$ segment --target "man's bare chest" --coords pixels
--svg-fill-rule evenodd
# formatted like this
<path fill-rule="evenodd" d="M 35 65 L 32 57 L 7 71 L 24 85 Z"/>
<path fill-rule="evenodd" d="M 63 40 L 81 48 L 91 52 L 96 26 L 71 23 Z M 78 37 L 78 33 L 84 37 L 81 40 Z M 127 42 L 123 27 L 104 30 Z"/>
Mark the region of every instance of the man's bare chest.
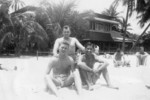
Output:
<path fill-rule="evenodd" d="M 71 66 L 70 62 L 63 60 L 65 61 L 56 61 L 58 62 L 54 64 L 56 65 L 54 65 L 56 69 L 66 69 L 70 67 Z"/>
<path fill-rule="evenodd" d="M 95 59 L 92 57 L 87 57 L 89 58 L 85 58 L 84 61 L 88 66 L 92 66 L 95 62 Z"/>
<path fill-rule="evenodd" d="M 75 41 L 72 39 L 67 40 L 63 39 L 63 41 L 62 39 L 60 43 L 63 42 L 68 42 L 70 47 L 75 47 Z"/>

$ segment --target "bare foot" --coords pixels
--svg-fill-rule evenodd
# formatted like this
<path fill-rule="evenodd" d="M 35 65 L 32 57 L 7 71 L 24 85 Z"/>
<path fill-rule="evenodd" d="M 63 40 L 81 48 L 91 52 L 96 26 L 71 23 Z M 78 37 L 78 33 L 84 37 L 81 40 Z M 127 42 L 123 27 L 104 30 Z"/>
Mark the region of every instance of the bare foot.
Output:
<path fill-rule="evenodd" d="M 150 89 L 150 86 L 148 85 L 144 85 L 149 89 Z"/>
<path fill-rule="evenodd" d="M 91 85 L 90 87 L 89 85 L 88 90 L 93 91 L 94 89 Z"/>
<path fill-rule="evenodd" d="M 118 90 L 120 88 L 112 85 L 108 85 L 109 88 L 116 89 Z"/>

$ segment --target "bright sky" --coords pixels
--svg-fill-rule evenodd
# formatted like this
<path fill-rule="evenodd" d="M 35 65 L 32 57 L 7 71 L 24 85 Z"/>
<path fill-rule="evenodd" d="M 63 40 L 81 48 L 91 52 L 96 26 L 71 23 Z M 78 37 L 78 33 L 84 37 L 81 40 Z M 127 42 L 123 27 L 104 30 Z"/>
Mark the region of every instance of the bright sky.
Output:
<path fill-rule="evenodd" d="M 100 13 L 104 10 L 108 8 L 109 8 L 109 7 L 114 0 L 76 0 L 77 5 L 76 9 L 81 12 L 86 10 L 90 10 L 90 9 L 94 11 L 95 12 Z M 129 23 L 131 23 L 131 26 L 133 30 L 129 31 L 133 33 L 139 34 L 143 32 L 144 28 L 141 29 L 137 23 L 138 22 L 136 18 L 136 14 L 135 13 L 132 17 L 132 18 L 129 19 Z M 42 0 L 21 0 L 23 1 L 27 4 L 25 5 L 34 5 L 36 6 L 40 4 L 38 3 Z M 123 7 L 122 4 L 120 4 L 117 10 L 119 11 L 117 12 L 121 12 L 121 11 L 123 12 L 119 15 L 121 16 L 124 16 L 125 18 L 126 12 L 126 7 Z M 51 2 L 57 3 L 61 0 L 48 0 Z M 70 0 L 64 0 L 66 2 Z"/>

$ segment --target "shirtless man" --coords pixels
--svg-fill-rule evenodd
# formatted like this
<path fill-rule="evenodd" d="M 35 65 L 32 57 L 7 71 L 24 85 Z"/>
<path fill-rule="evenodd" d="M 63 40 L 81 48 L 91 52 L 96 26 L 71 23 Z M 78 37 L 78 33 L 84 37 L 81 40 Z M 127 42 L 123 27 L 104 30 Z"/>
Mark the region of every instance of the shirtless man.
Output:
<path fill-rule="evenodd" d="M 76 53 L 75 49 L 76 51 L 76 45 L 78 48 L 79 49 L 83 52 L 85 51 L 85 47 L 75 38 L 74 37 L 70 37 L 71 33 L 70 27 L 67 25 L 66 24 L 63 28 L 63 32 L 61 33 L 63 33 L 63 37 L 56 39 L 55 43 L 54 44 L 53 51 L 53 55 L 57 57 L 58 55 L 58 49 L 61 43 L 65 41 L 66 42 L 68 42 L 70 46 L 69 47 L 68 55 L 72 57 L 74 60 L 76 64 L 77 60 L 76 62 L 77 59 L 75 51 Z M 90 71 L 92 70 L 85 66 L 77 66 L 80 67 L 82 69 L 84 69 L 88 71 Z M 77 69 L 74 71 L 79 71 Z"/>
<path fill-rule="evenodd" d="M 140 51 L 136 53 L 137 61 L 137 67 L 140 65 L 146 65 L 146 58 L 147 58 L 149 54 L 148 53 L 144 51 L 144 47 L 140 47 Z"/>
<path fill-rule="evenodd" d="M 79 94 L 81 94 L 81 82 L 80 78 L 79 73 L 73 72 L 74 63 L 74 59 L 73 61 L 72 57 L 68 56 L 69 45 L 68 42 L 61 42 L 59 46 L 59 53 L 57 57 L 55 56 L 54 55 L 49 63 L 45 79 L 47 84 L 47 89 L 52 91 L 56 96 L 60 96 L 59 95 L 57 87 L 66 87 L 71 86 L 74 82 L 78 93 Z"/>
<path fill-rule="evenodd" d="M 114 54 L 114 59 L 113 57 L 114 65 L 115 67 L 124 66 L 125 58 L 124 59 L 124 54 L 120 49 L 119 47 L 116 52 Z"/>
<path fill-rule="evenodd" d="M 68 42 L 70 46 L 69 47 L 69 53 L 68 51 L 69 56 L 73 57 L 74 61 L 76 58 L 75 54 L 76 46 L 81 50 L 84 51 L 85 49 L 83 45 L 82 47 L 82 45 L 76 38 L 72 37 L 70 37 L 71 33 L 70 27 L 67 25 L 66 24 L 63 28 L 63 32 L 61 33 L 63 33 L 63 37 L 56 39 L 53 50 L 53 55 L 56 56 L 57 56 L 58 52 L 58 49 L 60 45 L 63 41 L 67 41 Z"/>
<path fill-rule="evenodd" d="M 93 52 L 93 44 L 91 44 L 90 42 L 86 44 L 85 54 L 80 56 L 79 58 L 78 65 L 80 66 L 84 66 L 90 68 L 91 71 L 83 70 L 82 69 L 81 73 L 83 77 L 82 76 L 82 81 L 84 80 L 87 85 L 88 85 L 88 89 L 91 90 L 92 90 L 92 85 L 94 85 L 95 84 L 97 80 L 100 76 L 101 72 L 103 75 L 105 80 L 106 80 L 108 87 L 116 89 L 119 89 L 116 87 L 112 86 L 110 81 L 107 69 L 108 64 L 109 65 L 106 61 L 99 59 L 97 55 L 94 53 Z"/>

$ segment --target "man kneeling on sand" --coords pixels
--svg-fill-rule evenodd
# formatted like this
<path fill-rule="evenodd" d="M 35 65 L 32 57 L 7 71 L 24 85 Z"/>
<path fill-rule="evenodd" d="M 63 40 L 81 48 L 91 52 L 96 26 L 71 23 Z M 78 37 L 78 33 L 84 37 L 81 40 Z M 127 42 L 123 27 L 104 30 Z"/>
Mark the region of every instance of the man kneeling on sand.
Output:
<path fill-rule="evenodd" d="M 69 43 L 67 42 L 62 42 L 59 47 L 59 53 L 57 57 L 55 56 L 54 55 L 49 63 L 45 79 L 46 80 L 47 90 L 51 90 L 56 96 L 59 96 L 58 89 L 59 88 L 64 87 L 68 87 L 72 85 L 74 83 L 76 87 L 78 94 L 81 94 L 81 82 L 79 73 L 76 72 L 78 71 L 72 71 L 74 70 L 73 66 L 74 68 L 74 60 L 69 56 L 68 55 Z"/>
<path fill-rule="evenodd" d="M 80 69 L 80 66 L 83 66 L 91 68 L 88 70 L 81 69 L 80 72 L 82 77 L 81 78 L 83 83 L 85 83 L 88 87 L 89 90 L 93 90 L 92 85 L 94 85 L 99 78 L 101 73 L 103 74 L 105 80 L 106 80 L 108 87 L 116 89 L 118 89 L 118 87 L 116 87 L 112 86 L 111 82 L 110 81 L 107 69 L 108 64 L 109 65 L 106 61 L 99 59 L 97 55 L 94 53 L 93 52 L 93 44 L 89 42 L 85 45 L 85 54 L 81 55 L 78 60 L 78 65 Z"/>

